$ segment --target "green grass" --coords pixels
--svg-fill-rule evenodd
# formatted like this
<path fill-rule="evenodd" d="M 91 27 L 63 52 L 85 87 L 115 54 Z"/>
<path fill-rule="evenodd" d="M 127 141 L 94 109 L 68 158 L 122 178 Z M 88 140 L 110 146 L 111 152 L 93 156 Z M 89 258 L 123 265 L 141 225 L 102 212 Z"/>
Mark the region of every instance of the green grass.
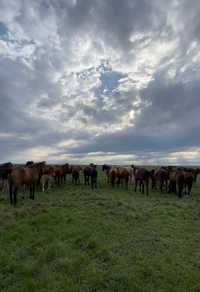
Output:
<path fill-rule="evenodd" d="M 37 198 L 34 202 L 26 198 L 19 198 L 18 207 L 10 206 L 7 199 L 1 194 L 0 207 L 0 291 L 11 291 L 15 292 L 32 291 L 142 291 L 150 292 L 155 291 L 200 291 L 200 188 L 197 184 L 194 188 L 191 197 L 184 197 L 180 199 L 174 195 L 151 193 L 149 197 L 133 191 L 133 186 L 130 186 L 128 191 L 121 189 L 113 189 L 105 184 L 104 178 L 100 177 L 100 187 L 94 191 L 82 185 L 74 187 L 69 180 L 66 185 L 59 188 L 55 188 L 49 193 L 37 193 Z"/>

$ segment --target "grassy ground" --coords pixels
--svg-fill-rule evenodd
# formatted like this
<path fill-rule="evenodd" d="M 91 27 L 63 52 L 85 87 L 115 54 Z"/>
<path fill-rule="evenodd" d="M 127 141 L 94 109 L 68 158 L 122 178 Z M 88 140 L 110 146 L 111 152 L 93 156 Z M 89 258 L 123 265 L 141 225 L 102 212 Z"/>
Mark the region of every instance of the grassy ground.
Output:
<path fill-rule="evenodd" d="M 57 188 L 46 194 L 38 193 L 34 203 L 27 198 L 19 201 L 18 206 L 13 209 L 1 195 L 0 206 L 0 291 L 11 291 L 15 292 L 32 291 L 142 291 L 150 292 L 155 291 L 200 291 L 200 187 L 195 186 L 191 197 L 178 198 L 174 195 L 151 193 L 149 197 L 133 191 L 133 185 L 127 191 L 123 189 L 112 189 L 104 184 L 104 178 L 101 178 L 99 188 L 94 191 L 82 185 L 75 187 L 69 182 L 64 186 Z"/>

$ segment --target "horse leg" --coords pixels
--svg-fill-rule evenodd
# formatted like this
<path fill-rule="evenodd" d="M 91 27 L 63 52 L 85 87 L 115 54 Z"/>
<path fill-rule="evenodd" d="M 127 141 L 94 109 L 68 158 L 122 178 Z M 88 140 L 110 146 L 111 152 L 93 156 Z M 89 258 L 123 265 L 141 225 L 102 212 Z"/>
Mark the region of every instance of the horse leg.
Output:
<path fill-rule="evenodd" d="M 118 175 L 117 183 L 117 187 L 121 186 L 120 185 L 120 181 L 121 183 L 122 181 Z"/>
<path fill-rule="evenodd" d="M 42 192 L 45 192 L 45 183 L 43 181 L 42 186 Z"/>
<path fill-rule="evenodd" d="M 15 186 L 13 194 L 14 194 L 14 205 L 18 204 L 17 203 L 17 186 Z"/>
<path fill-rule="evenodd" d="M 183 186 L 182 184 L 178 186 L 178 195 L 180 199 L 182 196 Z"/>
<path fill-rule="evenodd" d="M 187 194 L 187 183 L 185 183 L 184 186 L 184 192 L 186 196 Z"/>
<path fill-rule="evenodd" d="M 149 180 L 147 178 L 146 183 L 146 194 L 148 197 L 149 193 Z"/>
<path fill-rule="evenodd" d="M 191 181 L 188 185 L 188 195 L 192 194 L 191 193 L 192 185 Z"/>
<path fill-rule="evenodd" d="M 142 180 L 142 194 L 144 194 L 144 182 Z"/>
<path fill-rule="evenodd" d="M 34 199 L 32 197 L 32 185 L 30 185 L 30 199 Z"/>
<path fill-rule="evenodd" d="M 135 179 L 135 193 L 137 191 L 137 187 L 138 181 L 139 180 Z"/>
<path fill-rule="evenodd" d="M 13 200 L 13 186 L 11 181 L 9 184 L 9 189 L 10 199 L 10 203 L 12 206 Z"/>
<path fill-rule="evenodd" d="M 163 182 L 161 180 L 160 183 L 160 192 L 162 193 Z"/>
<path fill-rule="evenodd" d="M 35 195 L 35 184 L 33 182 L 32 189 L 32 198 L 34 201 Z"/>
<path fill-rule="evenodd" d="M 128 189 L 129 177 L 126 177 L 125 184 L 126 182 L 126 189 Z"/>
<path fill-rule="evenodd" d="M 165 188 L 167 194 L 168 188 L 168 181 L 166 180 L 165 184 L 166 182 Z"/>

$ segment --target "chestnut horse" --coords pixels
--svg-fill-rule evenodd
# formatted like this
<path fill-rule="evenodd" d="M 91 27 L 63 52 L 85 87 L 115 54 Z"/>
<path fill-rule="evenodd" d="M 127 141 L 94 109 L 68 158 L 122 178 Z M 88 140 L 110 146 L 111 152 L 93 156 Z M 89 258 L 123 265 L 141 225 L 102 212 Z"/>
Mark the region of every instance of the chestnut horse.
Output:
<path fill-rule="evenodd" d="M 9 187 L 10 199 L 10 203 L 15 205 L 17 202 L 17 194 L 19 187 L 24 186 L 24 185 L 29 187 L 30 189 L 30 198 L 34 200 L 36 186 L 40 177 L 40 165 L 35 164 L 31 164 L 33 165 L 22 167 L 16 167 L 14 168 L 9 176 Z"/>
<path fill-rule="evenodd" d="M 117 186 L 125 184 L 125 187 L 128 188 L 129 176 L 130 176 L 129 172 L 125 167 L 117 166 L 112 166 L 109 171 L 108 176 L 110 179 L 110 181 L 113 188 L 117 183 Z"/>
<path fill-rule="evenodd" d="M 82 169 L 82 167 L 80 166 L 74 166 L 73 164 L 72 169 L 72 184 L 73 182 L 76 186 L 79 182 L 80 184 L 80 172 Z"/>
<path fill-rule="evenodd" d="M 106 171 L 107 182 L 108 184 L 110 180 L 108 179 L 110 179 L 109 176 L 109 172 L 111 168 L 111 166 L 109 165 L 104 164 L 102 167 L 102 170 L 103 172 Z"/>

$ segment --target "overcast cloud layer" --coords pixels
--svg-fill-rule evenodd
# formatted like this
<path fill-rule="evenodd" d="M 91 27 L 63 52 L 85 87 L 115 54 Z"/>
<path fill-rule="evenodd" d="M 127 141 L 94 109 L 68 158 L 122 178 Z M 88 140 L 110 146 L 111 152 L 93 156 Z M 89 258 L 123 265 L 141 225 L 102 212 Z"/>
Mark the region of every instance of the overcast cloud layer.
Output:
<path fill-rule="evenodd" d="M 19 162 L 30 160 L 44 160 L 61 163 L 66 162 L 82 163 L 89 162 L 163 164 L 200 164 L 200 0 L 194 0 L 79 0 L 36 0 L 32 1 L 18 0 L 0 0 L 0 162 L 10 161 Z"/>

